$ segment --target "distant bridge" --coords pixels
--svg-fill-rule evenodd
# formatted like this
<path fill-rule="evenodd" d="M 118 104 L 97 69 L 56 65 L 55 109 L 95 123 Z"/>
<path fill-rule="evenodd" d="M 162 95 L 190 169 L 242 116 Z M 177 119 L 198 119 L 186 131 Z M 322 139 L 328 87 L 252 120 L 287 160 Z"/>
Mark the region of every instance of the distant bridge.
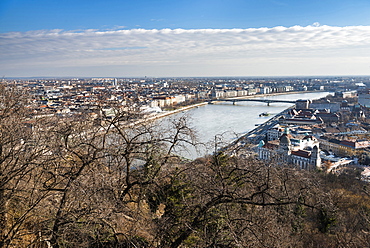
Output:
<path fill-rule="evenodd" d="M 268 107 L 270 104 L 271 103 L 290 103 L 295 104 L 296 102 L 297 101 L 281 100 L 261 99 L 217 99 L 215 100 L 209 101 L 211 102 L 215 101 L 216 103 L 217 101 L 232 102 L 234 106 L 235 104 L 235 102 L 246 101 L 264 102 L 267 103 Z"/>

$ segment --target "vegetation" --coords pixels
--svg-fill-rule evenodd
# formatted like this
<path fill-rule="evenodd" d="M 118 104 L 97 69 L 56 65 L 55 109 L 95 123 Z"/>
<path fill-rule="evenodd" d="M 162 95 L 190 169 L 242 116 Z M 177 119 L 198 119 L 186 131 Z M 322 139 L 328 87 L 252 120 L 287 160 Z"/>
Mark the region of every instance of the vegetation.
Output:
<path fill-rule="evenodd" d="M 368 184 L 360 181 L 357 173 L 337 175 L 306 171 L 263 163 L 252 158 L 229 157 L 221 152 L 190 162 L 184 162 L 173 154 L 184 148 L 184 143 L 195 144 L 195 136 L 184 117 L 160 128 L 154 123 L 141 121 L 132 126 L 133 119 L 143 118 L 134 105 L 118 109 L 114 118 L 104 116 L 103 110 L 99 121 L 89 119 L 88 115 L 62 121 L 52 117 L 29 119 L 32 110 L 25 93 L 14 88 L 0 87 L 0 247 L 215 247 L 370 247 L 370 193 Z"/>

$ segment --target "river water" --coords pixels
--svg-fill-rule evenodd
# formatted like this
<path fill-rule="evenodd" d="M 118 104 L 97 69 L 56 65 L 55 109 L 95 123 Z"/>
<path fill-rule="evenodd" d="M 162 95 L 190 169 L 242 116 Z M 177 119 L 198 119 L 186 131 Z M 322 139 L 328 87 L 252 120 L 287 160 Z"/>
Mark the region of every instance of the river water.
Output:
<path fill-rule="evenodd" d="M 231 143 L 232 140 L 245 134 L 249 131 L 255 128 L 255 124 L 261 124 L 292 105 L 289 103 L 271 103 L 267 107 L 267 103 L 259 102 L 238 102 L 234 105 L 229 102 L 218 102 L 220 103 L 206 105 L 196 108 L 191 109 L 182 113 L 176 114 L 175 118 L 185 114 L 189 118 L 191 126 L 196 132 L 199 141 L 207 145 L 205 146 L 198 146 L 199 150 L 189 149 L 185 153 L 184 151 L 179 154 L 189 159 L 193 159 L 214 152 L 214 140 L 220 141 L 222 137 L 223 145 L 219 143 L 218 147 Z M 257 97 L 254 99 L 288 100 L 294 101 L 300 99 L 319 99 L 329 94 L 329 92 L 315 92 L 313 93 L 300 93 L 261 97 Z M 271 116 L 259 117 L 259 114 L 263 113 L 268 112 Z"/>

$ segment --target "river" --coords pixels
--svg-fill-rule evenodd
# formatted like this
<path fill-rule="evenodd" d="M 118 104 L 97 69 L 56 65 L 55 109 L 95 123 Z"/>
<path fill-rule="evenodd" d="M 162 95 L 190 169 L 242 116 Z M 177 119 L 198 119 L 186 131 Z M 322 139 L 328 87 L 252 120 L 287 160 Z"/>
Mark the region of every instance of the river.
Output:
<path fill-rule="evenodd" d="M 229 102 L 218 102 L 220 103 L 206 105 L 196 108 L 191 109 L 175 115 L 175 117 L 179 117 L 181 115 L 186 115 L 190 120 L 191 126 L 195 131 L 199 141 L 208 145 L 199 147 L 198 151 L 191 149 L 185 152 L 181 152 L 181 155 L 187 158 L 192 159 L 211 153 L 214 149 L 214 145 L 215 137 L 222 138 L 224 145 L 232 142 L 232 140 L 245 134 L 256 127 L 254 125 L 263 123 L 269 119 L 292 105 L 289 103 L 271 103 L 270 106 L 262 102 L 238 102 L 234 105 Z M 312 93 L 298 93 L 272 96 L 258 97 L 254 99 L 288 100 L 294 101 L 300 99 L 319 99 L 329 94 L 329 92 L 314 92 Z M 259 117 L 259 113 L 268 112 L 270 116 Z"/>

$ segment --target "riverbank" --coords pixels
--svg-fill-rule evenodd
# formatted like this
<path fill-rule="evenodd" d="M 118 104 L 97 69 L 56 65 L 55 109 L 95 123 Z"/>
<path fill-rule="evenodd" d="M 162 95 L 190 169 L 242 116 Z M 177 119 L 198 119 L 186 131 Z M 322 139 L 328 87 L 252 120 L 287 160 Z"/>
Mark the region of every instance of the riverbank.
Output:
<path fill-rule="evenodd" d="M 174 110 L 161 112 L 147 118 L 146 120 L 154 120 L 158 119 L 171 115 L 185 111 L 195 108 L 197 108 L 208 104 L 208 102 L 204 102 L 202 103 L 201 103 L 190 105 Z"/>
<path fill-rule="evenodd" d="M 258 143 L 261 138 L 261 133 L 263 133 L 263 130 L 271 127 L 278 123 L 278 119 L 285 114 L 287 110 L 292 108 L 296 105 L 293 105 L 272 117 L 268 120 L 251 130 L 241 138 L 237 140 L 243 140 L 248 143 L 252 143 L 253 144 Z M 175 114 L 179 113 L 207 105 L 210 102 L 203 102 L 196 104 L 189 105 L 181 108 L 169 111 L 165 111 L 158 113 L 153 114 L 144 119 L 146 121 L 151 121 L 169 116 Z M 283 92 L 268 94 L 262 94 L 246 96 L 237 97 L 229 98 L 227 99 L 242 99 L 259 98 L 275 96 L 284 95 L 302 94 L 311 93 L 315 93 L 326 92 L 324 91 L 290 91 L 288 92 Z M 217 100 L 213 101 L 217 103 Z"/>
<path fill-rule="evenodd" d="M 268 94 L 259 94 L 246 96 L 227 98 L 230 99 L 244 99 L 255 98 L 266 97 L 284 95 L 297 94 L 308 93 L 325 92 L 323 91 L 290 91 L 288 92 L 283 92 Z M 175 110 L 167 111 L 162 112 L 158 114 L 154 114 L 156 115 L 149 118 L 153 120 L 168 116 L 174 114 L 178 113 L 195 108 L 206 105 L 208 104 L 208 100 L 207 102 L 200 103 L 186 106 Z M 215 100 L 211 102 L 217 102 L 217 100 Z"/>
<path fill-rule="evenodd" d="M 198 141 L 208 146 L 198 151 L 194 151 L 189 148 L 190 152 L 185 152 L 185 157 L 193 159 L 214 152 L 214 143 L 217 137 L 218 146 L 223 147 L 233 143 L 238 139 L 247 145 L 249 140 L 258 137 L 251 134 L 257 134 L 256 124 L 262 125 L 258 128 L 262 128 L 264 123 L 272 120 L 275 115 L 279 116 L 281 112 L 294 105 L 294 104 L 281 103 L 271 104 L 268 107 L 267 104 L 252 102 L 242 102 L 236 105 L 224 103 L 220 104 L 206 105 L 185 111 L 190 118 L 192 128 L 197 133 Z M 317 92 L 309 93 L 305 92 L 295 93 L 289 92 L 289 94 L 281 94 L 281 96 L 273 96 L 265 95 L 266 99 L 296 100 L 299 99 L 317 99 L 326 96 L 329 92 Z M 262 112 L 267 112 L 271 114 L 269 117 L 259 116 Z M 251 149 L 240 147 L 240 151 L 246 151 Z M 263 95 L 249 96 L 252 97 L 263 97 Z M 242 137 L 246 138 L 248 135 L 248 139 L 244 140 L 238 138 Z"/>
<path fill-rule="evenodd" d="M 203 103 L 200 103 L 187 106 L 174 110 L 169 111 L 165 111 L 158 113 L 156 113 L 145 116 L 145 118 L 138 120 L 127 125 L 130 127 L 140 124 L 153 121 L 159 119 L 172 115 L 178 113 L 202 106 L 209 104 L 206 102 Z"/>
<path fill-rule="evenodd" d="M 259 125 L 255 128 L 251 130 L 241 137 L 231 143 L 227 146 L 222 149 L 224 151 L 231 153 L 233 153 L 233 151 L 237 151 L 246 146 L 250 145 L 254 146 L 258 145 L 260 141 L 264 139 L 266 135 L 268 130 L 272 128 L 277 124 L 279 123 L 279 121 L 280 117 L 284 116 L 293 108 L 295 108 L 295 105 L 294 105 L 290 107 L 277 114 L 262 124 Z"/>
<path fill-rule="evenodd" d="M 254 146 L 258 145 L 260 141 L 264 139 L 266 135 L 268 130 L 272 128 L 277 124 L 279 123 L 279 121 L 280 117 L 284 116 L 293 108 L 295 108 L 295 104 L 282 111 L 266 121 L 255 128 L 251 130 L 241 137 L 235 141 L 231 143 L 222 150 L 227 151 L 239 150 L 242 147 L 249 145 L 254 145 Z M 323 92 L 321 91 L 312 91 L 308 92 L 303 92 L 305 93 L 310 93 Z M 287 95 L 285 92 L 283 93 L 277 93 L 274 95 Z M 289 94 L 297 94 L 302 93 L 302 92 L 292 92 Z M 265 96 L 274 96 L 271 94 L 269 94 Z"/>

